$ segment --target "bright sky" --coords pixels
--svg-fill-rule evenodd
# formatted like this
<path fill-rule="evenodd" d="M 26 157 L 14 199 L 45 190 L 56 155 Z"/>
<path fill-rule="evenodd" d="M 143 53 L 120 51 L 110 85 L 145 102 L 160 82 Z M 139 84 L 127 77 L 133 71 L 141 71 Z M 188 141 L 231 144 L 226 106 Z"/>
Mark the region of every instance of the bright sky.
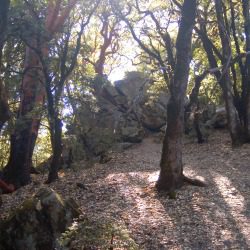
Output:
<path fill-rule="evenodd" d="M 122 65 L 114 69 L 109 76 L 108 79 L 112 82 L 119 80 L 122 80 L 124 77 L 126 72 L 131 71 L 135 71 L 136 69 L 136 68 L 132 63 L 130 60 L 126 60 L 124 59 L 126 58 L 122 59 Z"/>
<path fill-rule="evenodd" d="M 112 82 L 119 80 L 122 80 L 124 77 L 126 72 L 133 71 L 137 70 L 136 69 L 136 66 L 132 64 L 132 60 L 134 60 L 138 53 L 139 53 L 140 49 L 136 42 L 131 38 L 130 38 L 127 40 L 121 41 L 121 43 L 120 45 L 122 49 L 120 52 L 120 53 L 125 56 L 119 56 L 119 58 L 117 62 L 118 65 L 114 66 L 114 67 L 109 75 L 108 79 Z"/>

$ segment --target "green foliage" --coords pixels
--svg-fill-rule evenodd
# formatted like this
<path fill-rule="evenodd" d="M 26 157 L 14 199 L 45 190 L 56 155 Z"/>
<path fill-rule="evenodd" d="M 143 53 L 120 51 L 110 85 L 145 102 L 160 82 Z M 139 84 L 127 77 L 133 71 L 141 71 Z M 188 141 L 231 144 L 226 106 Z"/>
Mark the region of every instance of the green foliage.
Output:
<path fill-rule="evenodd" d="M 44 162 L 52 155 L 52 151 L 50 137 L 49 131 L 45 121 L 41 122 L 46 126 L 41 126 L 37 139 L 37 140 L 33 155 L 33 159 L 32 157 L 34 167 L 36 167 L 40 165 L 40 164 Z"/>
<path fill-rule="evenodd" d="M 213 76 L 209 75 L 202 83 L 202 85 L 200 89 L 199 98 L 205 104 L 213 103 L 217 105 L 218 105 L 222 104 L 223 100 L 222 99 L 222 92 L 220 87 L 216 80 Z"/>

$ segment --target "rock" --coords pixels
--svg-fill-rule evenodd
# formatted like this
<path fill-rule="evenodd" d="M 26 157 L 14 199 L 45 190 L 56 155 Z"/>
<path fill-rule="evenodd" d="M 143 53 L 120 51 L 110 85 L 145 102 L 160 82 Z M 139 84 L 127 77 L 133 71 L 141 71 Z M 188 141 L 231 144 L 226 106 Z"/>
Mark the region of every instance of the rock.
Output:
<path fill-rule="evenodd" d="M 212 127 L 216 129 L 222 129 L 227 127 L 227 115 L 225 107 L 218 107 L 217 109 L 216 107 L 216 111 L 215 113 L 211 119 L 212 120 L 207 121 L 206 125 L 210 127 Z"/>
<path fill-rule="evenodd" d="M 30 199 L 26 200 L 22 205 L 13 212 L 11 216 L 2 223 L 0 229 L 0 249 L 10 249 L 22 250 L 26 249 L 33 250 L 51 250 L 56 248 L 57 244 L 57 239 L 71 224 L 74 218 L 78 217 L 80 215 L 77 204 L 71 199 L 64 201 L 56 192 L 49 188 L 41 188 L 37 193 L 37 194 Z"/>
<path fill-rule="evenodd" d="M 167 93 L 162 93 L 157 96 L 148 95 L 144 95 L 143 101 L 142 99 L 139 103 L 139 104 L 136 109 L 136 112 L 138 116 L 144 127 L 150 130 L 159 132 L 161 128 L 162 127 L 166 124 L 167 116 L 167 103 L 169 99 L 169 97 Z"/>
<path fill-rule="evenodd" d="M 216 106 L 213 104 L 209 104 L 204 108 L 203 109 L 201 115 L 201 120 L 204 124 L 205 123 L 209 120 L 211 120 L 216 113 Z"/>
<path fill-rule="evenodd" d="M 117 90 L 114 85 L 108 84 L 110 85 L 105 85 L 103 88 L 103 95 L 107 98 L 105 99 L 111 100 L 109 101 L 115 105 L 125 108 L 125 109 L 129 107 L 126 105 L 128 105 L 126 96 L 120 94 Z"/>
<path fill-rule="evenodd" d="M 94 87 L 93 94 L 95 98 L 83 99 L 83 103 L 78 107 L 78 123 L 70 128 L 68 135 L 76 135 L 77 140 L 77 144 L 81 143 L 84 153 L 80 153 L 82 159 L 88 160 L 103 155 L 111 149 L 114 144 L 121 142 L 137 143 L 142 141 L 145 135 L 146 130 L 158 131 L 166 124 L 168 95 L 167 93 L 161 90 L 157 93 L 151 90 L 152 81 L 141 72 L 129 72 L 126 76 L 124 80 L 116 81 L 114 85 L 104 78 L 96 77 L 94 81 Z M 75 161 L 76 149 L 72 145 L 73 158 Z"/>
<path fill-rule="evenodd" d="M 88 150 L 90 150 L 94 157 L 99 156 L 103 154 L 109 150 L 112 145 L 115 141 L 116 140 L 116 136 L 110 128 L 106 127 L 99 127 L 98 123 L 97 125 L 89 130 L 89 132 L 84 135 L 85 150 L 86 149 L 87 150 L 86 146 L 87 148 L 88 146 Z"/>
<path fill-rule="evenodd" d="M 149 81 L 143 74 L 143 73 L 135 71 L 132 71 L 127 74 L 124 80 L 120 80 L 115 82 L 115 87 L 120 96 L 125 96 L 129 105 L 131 104 L 141 91 L 143 91 L 143 90 L 145 86 Z"/>
<path fill-rule="evenodd" d="M 115 87 L 120 96 L 126 97 L 127 103 L 127 109 L 134 112 L 137 119 L 145 128 L 155 131 L 159 131 L 160 128 L 165 125 L 166 121 L 167 109 L 167 104 L 169 96 L 166 92 L 162 91 L 157 94 L 149 90 L 152 84 L 151 80 L 145 77 L 142 73 L 138 72 L 130 72 L 125 79 L 115 82 Z"/>
<path fill-rule="evenodd" d="M 118 122 L 117 129 L 119 135 L 120 133 L 121 140 L 124 142 L 138 143 L 142 141 L 144 137 L 145 133 L 144 129 L 138 121 L 130 119 L 126 119 L 125 117 L 121 117 L 120 121 Z"/>
<path fill-rule="evenodd" d="M 120 223 L 119 224 L 112 220 L 112 221 L 108 218 L 99 219 L 97 218 L 90 218 L 83 216 L 77 221 L 77 225 L 69 228 L 67 232 L 64 233 L 60 239 L 61 247 L 60 249 L 69 249 L 73 250 L 80 249 L 92 250 L 103 249 L 123 249 L 138 250 L 140 249 L 133 239 L 131 235 L 125 226 Z"/>
<path fill-rule="evenodd" d="M 52 161 L 52 156 L 49 157 L 49 158 L 45 160 L 36 167 L 36 170 L 40 173 L 44 174 L 48 172 L 50 167 L 50 165 Z"/>

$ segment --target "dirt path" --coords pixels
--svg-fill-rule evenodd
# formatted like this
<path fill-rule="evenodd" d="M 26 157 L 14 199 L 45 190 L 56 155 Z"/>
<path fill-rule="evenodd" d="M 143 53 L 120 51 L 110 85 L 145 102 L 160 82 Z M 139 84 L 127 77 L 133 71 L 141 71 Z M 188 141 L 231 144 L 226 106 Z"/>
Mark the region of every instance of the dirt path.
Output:
<path fill-rule="evenodd" d="M 164 194 L 157 194 L 154 187 L 158 174 L 161 144 L 155 142 L 153 137 L 148 138 L 142 143 L 133 147 L 122 153 L 116 154 L 111 161 L 103 165 L 98 164 L 93 168 L 74 173 L 72 171 L 64 173 L 59 181 L 51 185 L 54 189 L 66 196 L 74 196 L 80 204 L 83 211 L 87 216 L 95 218 L 111 218 L 126 225 L 133 238 L 139 245 L 141 249 L 193 249 L 201 250 L 214 249 L 250 249 L 250 184 L 249 180 L 250 174 L 250 145 L 245 145 L 241 148 L 232 150 L 228 134 L 220 131 L 211 136 L 208 144 L 200 145 L 186 142 L 184 146 L 184 153 L 185 173 L 190 176 L 201 176 L 208 182 L 209 186 L 204 188 L 185 186 L 177 192 L 177 200 L 169 200 Z M 5 206 L 0 209 L 0 214 L 4 215 L 7 209 L 14 206 L 26 197 L 30 192 L 34 192 L 40 185 L 36 182 L 19 190 L 12 195 L 4 197 Z M 75 187 L 77 182 L 84 182 L 88 190 Z"/>

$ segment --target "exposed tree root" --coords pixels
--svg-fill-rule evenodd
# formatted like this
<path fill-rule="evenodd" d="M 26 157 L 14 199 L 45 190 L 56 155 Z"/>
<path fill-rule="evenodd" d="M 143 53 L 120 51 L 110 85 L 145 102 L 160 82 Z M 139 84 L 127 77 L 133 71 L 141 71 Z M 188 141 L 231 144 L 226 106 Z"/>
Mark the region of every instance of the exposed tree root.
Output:
<path fill-rule="evenodd" d="M 207 185 L 205 182 L 197 179 L 193 179 L 188 177 L 184 175 L 183 176 L 183 181 L 191 185 L 202 187 L 206 187 Z"/>

